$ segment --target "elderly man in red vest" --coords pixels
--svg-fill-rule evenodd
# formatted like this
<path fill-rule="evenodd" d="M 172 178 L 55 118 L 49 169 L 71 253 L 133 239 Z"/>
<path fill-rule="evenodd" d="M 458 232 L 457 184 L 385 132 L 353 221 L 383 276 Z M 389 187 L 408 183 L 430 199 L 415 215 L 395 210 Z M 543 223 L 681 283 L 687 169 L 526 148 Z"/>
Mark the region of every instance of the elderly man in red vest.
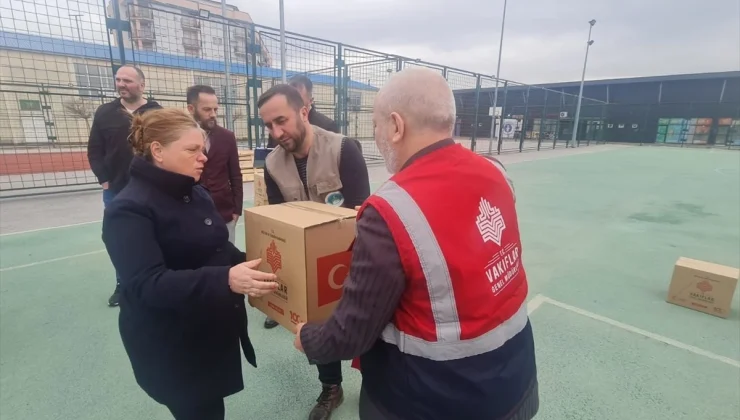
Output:
<path fill-rule="evenodd" d="M 501 164 L 477 155 L 451 140 L 457 114 L 452 91 L 439 73 L 417 67 L 396 73 L 377 95 L 373 115 L 376 142 L 392 177 L 360 207 L 350 275 L 345 280 L 342 299 L 332 316 L 322 324 L 299 325 L 294 345 L 305 353 L 311 363 L 324 363 L 361 357 L 362 385 L 360 396 L 360 418 L 364 420 L 387 419 L 447 420 L 452 419 L 521 420 L 533 418 L 539 405 L 533 333 L 526 310 L 527 285 L 513 189 Z"/>

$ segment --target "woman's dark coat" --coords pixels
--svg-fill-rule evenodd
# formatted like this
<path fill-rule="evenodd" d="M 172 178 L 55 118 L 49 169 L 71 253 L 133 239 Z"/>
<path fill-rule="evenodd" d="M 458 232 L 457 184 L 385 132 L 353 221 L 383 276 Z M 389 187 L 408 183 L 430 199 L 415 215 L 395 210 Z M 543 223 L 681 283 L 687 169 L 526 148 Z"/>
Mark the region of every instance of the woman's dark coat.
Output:
<path fill-rule="evenodd" d="M 131 180 L 106 209 L 103 224 L 103 239 L 114 266 L 120 276 L 122 289 L 119 322 L 120 333 L 138 384 L 155 400 L 166 405 L 195 405 L 228 396 L 243 389 L 240 344 L 249 363 L 256 367 L 255 353 L 247 334 L 247 319 L 243 295 L 232 293 L 228 284 L 229 268 L 245 261 L 245 255 L 228 242 L 228 232 L 207 191 L 196 184 L 193 178 L 165 171 L 140 158 L 135 158 L 131 166 Z"/>

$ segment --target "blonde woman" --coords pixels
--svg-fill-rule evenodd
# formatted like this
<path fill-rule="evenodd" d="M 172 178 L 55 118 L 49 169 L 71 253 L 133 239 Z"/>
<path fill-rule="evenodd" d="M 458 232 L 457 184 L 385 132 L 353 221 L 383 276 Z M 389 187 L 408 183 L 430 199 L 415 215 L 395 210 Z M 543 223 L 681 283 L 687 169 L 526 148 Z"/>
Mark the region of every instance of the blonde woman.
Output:
<path fill-rule="evenodd" d="M 130 170 L 131 181 L 106 208 L 103 223 L 103 239 L 114 266 L 121 278 L 119 329 L 138 384 L 154 400 L 168 407 L 175 419 L 222 420 L 225 415 L 223 398 L 243 390 L 240 345 L 248 362 L 256 367 L 255 353 L 248 336 L 244 295 L 261 296 L 276 290 L 275 275 L 256 271 L 259 260 L 246 262 L 246 255 L 229 242 L 227 228 L 206 190 L 197 184 L 207 159 L 204 153 L 204 133 L 191 116 L 178 109 L 161 109 L 133 116 L 130 140 L 135 154 Z"/>

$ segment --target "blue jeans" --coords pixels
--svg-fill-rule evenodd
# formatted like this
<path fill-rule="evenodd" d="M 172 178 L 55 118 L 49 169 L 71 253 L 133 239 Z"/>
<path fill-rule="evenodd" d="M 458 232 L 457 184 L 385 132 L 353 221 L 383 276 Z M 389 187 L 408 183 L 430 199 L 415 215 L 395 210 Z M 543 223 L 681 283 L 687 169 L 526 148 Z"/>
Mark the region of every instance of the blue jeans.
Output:
<path fill-rule="evenodd" d="M 107 207 L 117 194 L 114 192 L 110 190 L 103 190 L 103 201 L 104 207 Z"/>
<path fill-rule="evenodd" d="M 102 195 L 104 207 L 107 207 L 114 198 L 115 198 L 116 194 L 115 192 L 108 190 L 103 190 L 103 195 Z M 120 278 L 117 272 L 116 273 L 116 282 L 117 288 L 119 284 L 120 286 Z"/>

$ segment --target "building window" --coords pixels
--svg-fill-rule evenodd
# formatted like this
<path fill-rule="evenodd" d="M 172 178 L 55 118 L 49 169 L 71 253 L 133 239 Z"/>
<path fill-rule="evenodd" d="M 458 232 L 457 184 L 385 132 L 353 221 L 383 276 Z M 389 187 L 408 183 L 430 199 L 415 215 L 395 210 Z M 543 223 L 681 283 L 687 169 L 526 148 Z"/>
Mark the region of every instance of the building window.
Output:
<path fill-rule="evenodd" d="M 224 77 L 204 76 L 195 75 L 194 79 L 195 85 L 204 85 L 212 87 L 221 101 L 225 100 L 225 83 L 226 81 Z M 237 90 L 235 85 L 236 81 L 232 79 L 232 83 L 230 87 L 230 93 L 229 100 L 232 101 L 237 97 Z"/>
<path fill-rule="evenodd" d="M 74 64 L 77 87 L 81 96 L 100 96 L 106 93 L 111 93 L 115 90 L 112 71 L 111 67 L 77 63 Z"/>
<path fill-rule="evenodd" d="M 36 111 L 40 111 L 42 110 L 40 101 L 38 100 L 28 100 L 20 99 L 19 102 L 19 107 L 20 111 L 29 111 L 31 112 Z"/>

